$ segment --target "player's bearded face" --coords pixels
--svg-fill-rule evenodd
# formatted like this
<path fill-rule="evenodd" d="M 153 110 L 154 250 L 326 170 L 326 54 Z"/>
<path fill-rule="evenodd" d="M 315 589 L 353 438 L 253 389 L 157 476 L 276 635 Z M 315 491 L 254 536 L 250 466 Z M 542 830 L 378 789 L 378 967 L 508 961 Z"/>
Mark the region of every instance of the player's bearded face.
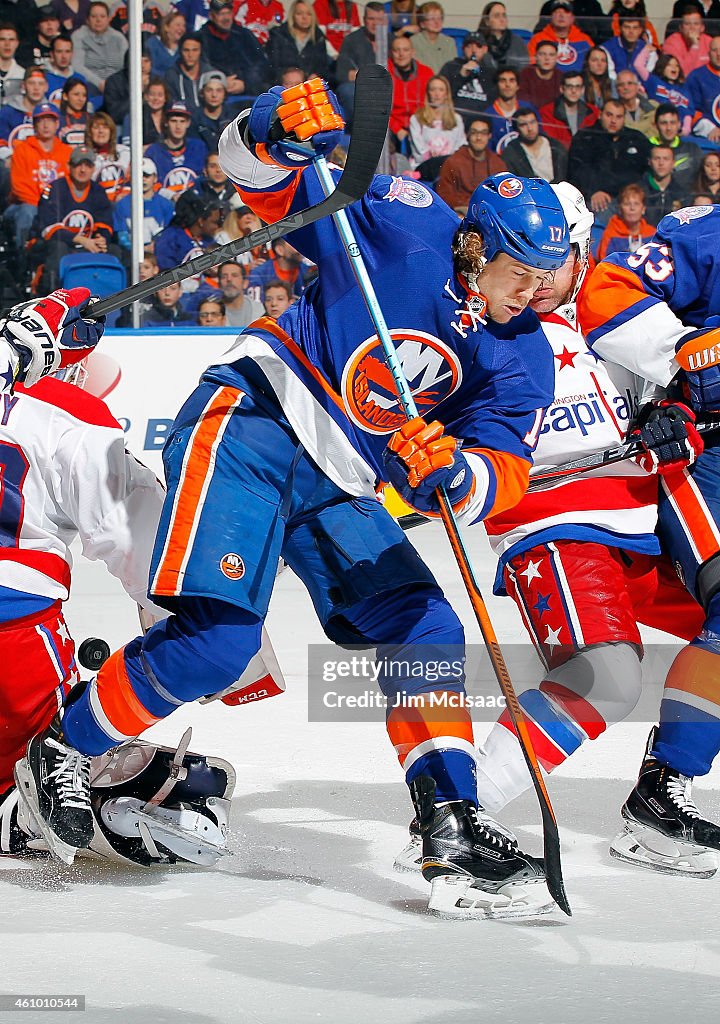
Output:
<path fill-rule="evenodd" d="M 489 316 L 497 323 L 506 323 L 525 309 L 531 301 L 537 289 L 553 278 L 552 272 L 536 269 L 523 264 L 504 253 L 499 253 L 490 263 L 486 264 L 478 278 L 478 289 L 487 299 Z"/>
<path fill-rule="evenodd" d="M 579 269 L 579 262 L 573 249 L 561 268 L 547 276 L 535 292 L 530 303 L 532 309 L 537 313 L 547 313 L 570 301 Z"/>

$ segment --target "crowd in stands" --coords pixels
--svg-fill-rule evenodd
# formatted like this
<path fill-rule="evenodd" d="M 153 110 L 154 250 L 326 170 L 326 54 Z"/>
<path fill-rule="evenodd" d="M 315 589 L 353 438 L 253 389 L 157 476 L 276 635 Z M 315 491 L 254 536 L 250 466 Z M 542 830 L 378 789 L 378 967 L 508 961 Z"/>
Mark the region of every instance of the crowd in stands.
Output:
<path fill-rule="evenodd" d="M 219 137 L 226 125 L 271 85 L 293 86 L 315 75 L 326 79 L 335 90 L 350 125 L 357 69 L 384 60 L 394 81 L 388 155 L 392 174 L 421 180 L 461 214 L 478 182 L 497 171 L 573 182 L 582 192 L 605 231 L 597 255 L 642 246 L 664 214 L 684 206 L 720 203 L 720 0 L 677 0 L 667 24 L 651 18 L 642 0 L 545 0 L 532 33 L 514 28 L 518 16 L 502 1 L 478 6 L 477 27 L 464 33 L 452 28 L 452 13 L 437 2 L 318 0 L 147 0 L 143 13 L 142 97 L 143 279 L 261 226 L 223 173 L 217 154 Z M 68 256 L 112 257 L 131 270 L 130 95 L 127 7 L 123 0 L 0 0 L 0 286 L 5 304 L 61 285 Z M 142 308 L 143 324 L 242 327 L 260 315 L 279 316 L 311 282 L 316 272 L 287 240 L 278 239 L 195 279 L 159 290 Z"/>

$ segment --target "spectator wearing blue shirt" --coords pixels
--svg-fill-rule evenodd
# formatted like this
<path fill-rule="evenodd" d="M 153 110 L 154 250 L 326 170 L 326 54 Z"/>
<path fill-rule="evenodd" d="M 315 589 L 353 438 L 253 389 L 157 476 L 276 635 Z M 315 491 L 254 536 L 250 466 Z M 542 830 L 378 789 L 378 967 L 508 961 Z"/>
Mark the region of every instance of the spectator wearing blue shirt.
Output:
<path fill-rule="evenodd" d="M 215 244 L 215 236 L 220 229 L 222 221 L 222 205 L 216 200 L 203 198 L 190 190 L 177 199 L 173 220 L 155 239 L 155 254 L 161 271 L 178 265 L 207 248 Z"/>
<path fill-rule="evenodd" d="M 158 34 L 149 36 L 145 45 L 145 49 L 151 60 L 153 76 L 164 77 L 170 68 L 174 66 L 179 55 L 179 48 L 180 42 L 186 33 L 186 21 L 184 15 L 176 9 L 161 17 Z"/>
<path fill-rule="evenodd" d="M 643 18 L 634 15 L 620 18 L 620 36 L 613 36 L 602 45 L 608 55 L 610 64 L 610 76 L 613 77 L 623 70 L 630 70 L 635 71 L 635 62 L 645 48 L 644 31 L 645 27 Z"/>
<path fill-rule="evenodd" d="M 157 169 L 152 160 L 146 157 L 143 160 L 143 248 L 152 250 L 155 238 L 172 220 L 176 210 L 171 201 L 159 194 L 157 190 Z M 119 245 L 126 250 L 130 250 L 132 221 L 131 212 L 131 196 L 128 194 L 117 201 L 114 207 L 114 225 Z"/>
<path fill-rule="evenodd" d="M 155 163 L 162 192 L 167 198 L 174 199 L 187 189 L 192 187 L 202 172 L 208 153 L 206 145 L 200 139 L 188 136 L 192 118 L 186 106 L 176 101 L 166 109 L 163 119 L 163 138 L 147 148 L 146 155 Z"/>
<path fill-rule="evenodd" d="M 246 290 L 249 297 L 258 301 L 263 301 L 264 290 L 267 283 L 274 278 L 286 281 L 292 288 L 294 296 L 299 297 L 304 290 L 307 274 L 301 253 L 288 241 L 284 237 L 272 241 L 272 257 L 253 269 L 249 276 Z"/>

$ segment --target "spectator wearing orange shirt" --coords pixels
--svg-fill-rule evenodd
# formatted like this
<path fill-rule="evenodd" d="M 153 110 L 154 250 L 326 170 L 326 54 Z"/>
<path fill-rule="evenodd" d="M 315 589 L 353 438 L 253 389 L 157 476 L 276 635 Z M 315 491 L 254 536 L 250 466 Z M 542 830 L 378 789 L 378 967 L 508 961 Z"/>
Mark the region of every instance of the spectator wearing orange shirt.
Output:
<path fill-rule="evenodd" d="M 39 200 L 44 190 L 58 178 L 66 175 L 72 148 L 58 139 L 60 116 L 58 108 L 51 103 L 45 102 L 37 105 L 33 111 L 33 122 L 35 135 L 17 144 L 13 153 L 10 179 L 13 203 L 5 212 L 5 220 L 14 234 L 17 247 L 21 250 L 29 237 Z"/>

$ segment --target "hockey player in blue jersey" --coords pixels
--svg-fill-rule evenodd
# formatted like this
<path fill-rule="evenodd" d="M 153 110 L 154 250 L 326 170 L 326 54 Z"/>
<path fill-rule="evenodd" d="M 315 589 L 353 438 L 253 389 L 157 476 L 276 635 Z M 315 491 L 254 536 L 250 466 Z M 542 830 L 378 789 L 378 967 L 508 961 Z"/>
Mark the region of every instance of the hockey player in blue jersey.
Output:
<path fill-rule="evenodd" d="M 264 317 L 245 330 L 222 362 L 209 368 L 173 424 L 164 452 L 168 492 L 154 551 L 149 592 L 174 614 L 113 655 L 90 686 L 75 690 L 48 730 L 33 739 L 17 769 L 20 790 L 48 839 L 85 846 L 89 822 L 81 808 L 61 807 L 56 770 L 82 788 L 84 759 L 141 732 L 185 703 L 235 681 L 257 649 L 280 555 L 303 580 L 328 638 L 338 643 L 377 646 L 389 711 L 387 726 L 424 827 L 425 877 L 431 884 L 430 909 L 454 916 L 531 912 L 550 906 L 541 861 L 521 852 L 514 837 L 477 812 L 472 723 L 462 700 L 464 635 L 461 623 L 405 534 L 376 499 L 376 486 L 388 479 L 412 506 L 433 516 L 437 511 L 435 489 L 443 485 L 460 520 L 469 525 L 518 501 L 526 487 L 537 430 L 553 394 L 553 356 L 534 314 L 526 308 L 538 284 L 565 262 L 568 252 L 567 227 L 559 202 L 546 182 L 501 174 L 487 180 L 475 191 L 462 225 L 439 198 L 419 183 L 377 175 L 364 199 L 347 210 L 422 417 L 407 423 L 339 237 L 329 219 L 294 233 L 294 244 L 319 266 L 319 278 L 277 322 Z M 317 81 L 294 90 L 265 93 L 223 133 L 220 160 L 247 205 L 267 221 L 316 203 L 324 196 L 310 162 L 286 141 L 311 138 L 316 153 L 332 151 L 342 125 L 332 98 Z"/>
<path fill-rule="evenodd" d="M 652 732 L 640 776 L 622 811 L 628 829 L 611 847 L 618 856 L 662 868 L 662 852 L 653 841 L 646 850 L 647 830 L 673 841 L 720 849 L 720 827 L 702 818 L 691 798 L 692 777 L 707 774 L 720 749 L 720 446 L 712 433 L 694 467 L 662 475 L 659 502 L 659 536 L 686 587 L 706 611 L 702 632 L 675 658 L 665 683 L 659 727 Z M 659 386 L 683 389 L 698 418 L 707 419 L 720 414 L 720 332 L 715 315 L 720 308 L 720 264 L 717 253 L 720 207 L 702 206 L 682 209 L 662 218 L 654 239 L 632 254 L 614 254 L 599 264 L 579 298 L 579 320 L 597 356 L 625 366 Z"/>

